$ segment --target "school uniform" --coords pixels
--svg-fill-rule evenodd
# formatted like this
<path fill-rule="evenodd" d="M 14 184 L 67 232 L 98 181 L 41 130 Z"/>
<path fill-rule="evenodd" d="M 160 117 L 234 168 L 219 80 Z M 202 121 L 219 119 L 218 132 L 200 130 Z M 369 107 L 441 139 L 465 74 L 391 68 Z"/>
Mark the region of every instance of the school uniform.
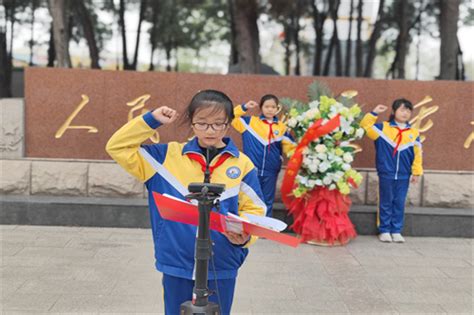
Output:
<path fill-rule="evenodd" d="M 273 206 L 278 175 L 282 166 L 283 154 L 287 155 L 295 149 L 296 145 L 292 137 L 287 131 L 287 126 L 276 117 L 271 121 L 268 121 L 263 115 L 259 116 L 244 116 L 247 109 L 244 105 L 234 107 L 234 113 L 235 117 L 231 125 L 242 135 L 243 151 L 253 162 L 258 172 L 258 177 L 264 197 L 265 203 L 267 207 L 267 216 L 271 217 Z"/>
<path fill-rule="evenodd" d="M 163 274 L 163 282 L 166 314 L 178 314 L 181 301 L 191 300 L 194 275 L 196 227 L 194 226 L 166 220 L 161 217 L 153 200 L 153 191 L 163 194 L 167 194 L 183 200 L 188 193 L 188 185 L 193 182 L 203 182 L 205 165 L 205 157 L 195 137 L 187 143 L 172 142 L 164 144 L 143 145 L 145 141 L 153 135 L 160 122 L 149 112 L 128 122 L 113 135 L 107 144 L 106 149 L 110 156 L 128 172 L 145 184 L 148 191 L 149 209 L 155 256 L 155 268 Z M 210 163 L 211 175 L 211 183 L 225 184 L 225 189 L 220 198 L 220 212 L 224 214 L 231 213 L 242 216 L 246 214 L 264 215 L 266 210 L 258 180 L 257 172 L 249 158 L 240 152 L 230 138 L 224 138 L 225 146 Z M 245 246 L 234 245 L 221 233 L 211 231 L 213 262 L 209 262 L 209 284 L 217 282 L 222 299 L 222 314 L 230 313 L 235 283 L 239 267 L 242 265 L 248 253 L 248 246 L 257 240 L 252 236 Z"/>
<path fill-rule="evenodd" d="M 376 167 L 379 180 L 379 188 L 378 227 L 379 233 L 401 233 L 403 227 L 404 219 L 405 203 L 411 176 L 420 176 L 423 174 L 422 161 L 422 146 L 419 135 L 419 131 L 413 128 L 407 123 L 405 127 L 401 127 L 394 121 L 376 123 L 377 117 L 376 113 L 372 112 L 365 115 L 360 124 L 366 131 L 367 136 L 374 141 L 376 152 Z"/>

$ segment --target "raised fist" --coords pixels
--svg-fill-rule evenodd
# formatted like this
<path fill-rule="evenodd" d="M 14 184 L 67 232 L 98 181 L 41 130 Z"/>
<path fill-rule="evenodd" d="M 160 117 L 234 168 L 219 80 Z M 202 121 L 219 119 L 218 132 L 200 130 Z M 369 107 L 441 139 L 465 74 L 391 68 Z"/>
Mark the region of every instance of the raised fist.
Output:
<path fill-rule="evenodd" d="M 245 104 L 245 107 L 249 110 L 257 107 L 260 105 L 256 102 L 251 100 L 249 101 Z"/>
<path fill-rule="evenodd" d="M 158 121 L 163 124 L 169 124 L 176 120 L 179 115 L 175 110 L 165 106 L 163 106 L 156 109 L 152 112 L 153 117 Z"/>
<path fill-rule="evenodd" d="M 387 106 L 379 104 L 379 105 L 376 106 L 373 110 L 374 113 L 379 114 L 385 112 L 388 108 Z"/>

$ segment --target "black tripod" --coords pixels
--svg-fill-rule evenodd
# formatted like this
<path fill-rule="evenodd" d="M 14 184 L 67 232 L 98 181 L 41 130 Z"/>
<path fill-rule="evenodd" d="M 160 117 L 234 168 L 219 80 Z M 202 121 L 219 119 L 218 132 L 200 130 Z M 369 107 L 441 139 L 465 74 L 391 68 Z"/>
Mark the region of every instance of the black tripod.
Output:
<path fill-rule="evenodd" d="M 219 305 L 208 301 L 210 293 L 207 285 L 208 279 L 208 268 L 209 260 L 212 254 L 209 225 L 210 215 L 216 199 L 220 197 L 225 188 L 223 184 L 210 184 L 209 156 L 210 152 L 215 152 L 216 148 L 210 147 L 206 151 L 206 169 L 203 183 L 192 183 L 187 187 L 191 194 L 185 197 L 188 199 L 194 199 L 198 201 L 199 219 L 198 232 L 195 249 L 195 284 L 193 290 L 193 294 L 192 301 L 188 301 L 180 305 L 180 315 L 213 315 L 220 314 Z"/>

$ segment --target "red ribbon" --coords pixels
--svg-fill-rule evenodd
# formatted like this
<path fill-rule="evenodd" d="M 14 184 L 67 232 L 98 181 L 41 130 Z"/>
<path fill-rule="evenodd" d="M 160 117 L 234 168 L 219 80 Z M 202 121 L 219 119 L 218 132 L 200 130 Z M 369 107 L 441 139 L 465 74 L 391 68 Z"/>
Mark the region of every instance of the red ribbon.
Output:
<path fill-rule="evenodd" d="M 410 130 L 409 128 L 404 129 L 400 129 L 398 126 L 394 128 L 398 130 L 398 133 L 396 137 L 395 138 L 396 141 L 398 137 L 398 140 L 394 149 L 393 152 L 392 156 L 396 156 L 395 155 L 398 150 L 400 144 L 402 140 L 402 136 L 403 132 Z"/>
<path fill-rule="evenodd" d="M 268 125 L 269 125 L 268 143 L 268 150 L 270 150 L 271 140 L 274 137 L 273 132 L 273 124 L 276 124 L 273 122 L 269 122 L 268 120 L 264 119 L 263 122 Z"/>
<path fill-rule="evenodd" d="M 307 131 L 298 145 L 288 163 L 286 171 L 281 188 L 282 200 L 287 208 L 289 209 L 294 198 L 292 195 L 292 191 L 294 187 L 295 179 L 301 166 L 303 159 L 303 151 L 309 144 L 311 142 L 331 132 L 340 126 L 340 115 L 337 115 L 326 123 L 327 124 L 322 125 L 322 119 L 320 119 L 314 123 Z"/>
<path fill-rule="evenodd" d="M 206 168 L 206 162 L 204 158 L 205 157 L 200 154 L 191 152 L 187 153 L 187 154 L 190 159 L 198 162 L 201 166 L 202 171 L 205 172 Z M 210 174 L 212 175 L 213 171 L 218 167 L 224 163 L 230 156 L 232 155 L 226 152 L 222 154 L 214 165 L 210 166 L 209 167 Z"/>

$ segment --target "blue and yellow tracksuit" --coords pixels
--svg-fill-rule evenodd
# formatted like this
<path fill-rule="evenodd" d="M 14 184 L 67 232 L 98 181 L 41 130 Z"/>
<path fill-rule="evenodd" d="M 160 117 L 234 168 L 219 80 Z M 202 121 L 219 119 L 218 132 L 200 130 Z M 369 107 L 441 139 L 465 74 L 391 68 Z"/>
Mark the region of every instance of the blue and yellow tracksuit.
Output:
<path fill-rule="evenodd" d="M 244 116 L 246 111 L 245 105 L 234 107 L 234 113 L 235 117 L 231 125 L 242 135 L 243 145 L 243 151 L 251 159 L 258 171 L 258 176 L 267 209 L 266 215 L 272 217 L 272 211 L 275 194 L 276 184 L 282 164 L 282 153 L 288 155 L 294 150 L 296 146 L 291 136 L 287 131 L 286 125 L 275 117 L 272 123 L 269 123 L 264 116 L 257 117 L 255 116 Z"/>
<path fill-rule="evenodd" d="M 172 142 L 164 144 L 141 145 L 154 134 L 155 129 L 161 125 L 149 112 L 130 121 L 117 131 L 108 141 L 106 149 L 110 156 L 129 173 L 145 183 L 149 194 L 149 210 L 155 250 L 156 268 L 164 274 L 163 280 L 166 314 L 178 314 L 180 303 L 191 299 L 192 292 L 188 290 L 175 290 L 174 286 L 187 281 L 192 290 L 196 230 L 195 226 L 170 221 L 162 219 L 153 200 L 152 192 L 165 193 L 184 200 L 184 196 L 188 194 L 188 185 L 193 182 L 202 182 L 204 177 L 200 164 L 188 157 L 189 152 L 203 155 L 196 138 L 187 143 Z M 225 184 L 226 188 L 220 199 L 220 213 L 231 213 L 242 216 L 248 213 L 264 216 L 266 210 L 259 184 L 256 170 L 248 157 L 240 152 L 229 138 L 225 138 L 226 147 L 211 162 L 212 167 L 221 154 L 230 154 L 229 158 L 212 172 L 211 182 Z M 253 236 L 245 246 L 234 246 L 223 234 L 211 231 L 214 264 L 210 263 L 209 279 L 211 283 L 216 279 L 225 304 L 221 305 L 223 313 L 230 313 L 234 285 L 228 285 L 234 283 L 237 273 L 248 253 L 248 246 L 257 239 Z M 174 291 L 181 294 L 167 294 Z M 215 266 L 215 270 L 210 266 Z"/>
<path fill-rule="evenodd" d="M 403 227 L 405 202 L 408 191 L 410 176 L 420 176 L 423 174 L 422 163 L 422 147 L 418 130 L 412 128 L 408 123 L 405 129 L 401 129 L 394 121 L 379 123 L 376 124 L 377 114 L 372 112 L 365 115 L 361 122 L 361 127 L 365 129 L 367 135 L 370 139 L 375 140 L 376 158 L 376 167 L 379 178 L 379 194 L 378 227 L 380 233 L 400 233 Z"/>

